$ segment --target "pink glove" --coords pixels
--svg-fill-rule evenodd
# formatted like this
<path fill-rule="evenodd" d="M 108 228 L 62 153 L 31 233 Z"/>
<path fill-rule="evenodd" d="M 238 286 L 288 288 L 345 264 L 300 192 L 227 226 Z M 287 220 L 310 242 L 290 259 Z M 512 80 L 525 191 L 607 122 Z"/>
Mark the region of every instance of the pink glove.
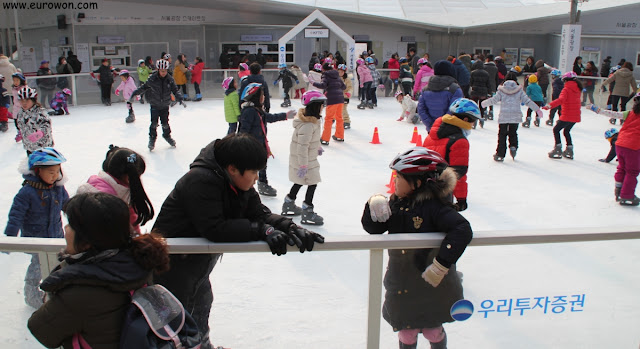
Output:
<path fill-rule="evenodd" d="M 541 108 L 541 109 L 546 110 L 550 110 L 550 106 L 546 105 L 542 107 Z"/>
<path fill-rule="evenodd" d="M 39 130 L 27 136 L 27 138 L 30 142 L 34 143 L 41 139 L 44 135 L 42 131 Z"/>
<path fill-rule="evenodd" d="M 8 117 L 9 119 L 13 119 L 14 118 L 12 113 L 10 112 L 8 112 Z"/>
<path fill-rule="evenodd" d="M 544 115 L 541 109 L 540 109 L 536 111 L 536 114 L 538 119 L 542 119 L 544 116 Z"/>
<path fill-rule="evenodd" d="M 120 95 L 120 92 L 117 88 L 115 91 L 115 95 L 118 96 Z"/>
<path fill-rule="evenodd" d="M 348 98 L 352 97 L 351 96 L 351 93 L 348 93 L 347 91 L 346 96 Z"/>
<path fill-rule="evenodd" d="M 139 95 L 137 95 L 136 98 L 137 101 L 140 101 L 141 100 L 141 96 Z"/>

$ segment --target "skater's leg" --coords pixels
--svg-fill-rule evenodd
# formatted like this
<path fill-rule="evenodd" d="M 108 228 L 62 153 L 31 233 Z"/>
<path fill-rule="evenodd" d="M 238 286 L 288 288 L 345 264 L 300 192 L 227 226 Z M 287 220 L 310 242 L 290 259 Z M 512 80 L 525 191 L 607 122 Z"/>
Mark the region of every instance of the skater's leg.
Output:
<path fill-rule="evenodd" d="M 570 133 L 570 132 L 572 128 L 575 124 L 574 122 L 567 122 L 566 128 L 565 126 L 564 129 L 563 133 L 566 141 L 566 145 L 568 146 L 573 145 L 572 143 L 572 139 Z"/>
<path fill-rule="evenodd" d="M 162 125 L 163 135 L 164 138 L 171 138 L 171 131 L 169 123 L 169 110 L 168 108 L 166 109 L 162 109 L 159 111 L 159 115 L 160 121 Z"/>
<path fill-rule="evenodd" d="M 150 139 L 154 139 L 154 141 L 157 137 L 157 128 L 159 120 L 160 114 L 159 110 L 152 107 L 151 107 L 150 111 L 151 115 L 151 122 L 149 130 L 149 135 Z"/>
<path fill-rule="evenodd" d="M 259 174 L 259 182 L 268 183 L 267 174 L 267 166 L 264 166 L 266 167 L 261 170 L 260 170 L 258 174 Z"/>
<path fill-rule="evenodd" d="M 622 181 L 622 188 L 620 193 L 620 197 L 626 199 L 633 199 L 635 196 L 635 191 L 637 184 L 637 178 L 640 172 L 640 150 L 634 150 L 624 147 L 617 147 L 619 160 L 619 167 L 624 164 L 624 178 Z M 621 160 L 621 156 L 624 152 L 624 161 Z"/>
<path fill-rule="evenodd" d="M 293 200 L 294 202 L 297 197 L 297 195 L 302 186 L 303 185 L 298 184 L 294 184 L 291 188 L 289 194 L 288 193 L 289 198 Z"/>
<path fill-rule="evenodd" d="M 307 188 L 307 189 L 304 202 L 308 204 L 309 205 L 313 205 L 313 200 L 316 188 L 317 188 L 317 184 L 313 184 L 315 185 L 309 185 Z"/>
<path fill-rule="evenodd" d="M 349 124 L 350 124 L 350 116 L 348 112 L 348 103 L 343 103 L 342 111 L 343 121 L 344 123 Z"/>
<path fill-rule="evenodd" d="M 336 104 L 332 105 L 328 105 L 327 110 L 331 109 L 336 121 L 335 137 L 342 139 L 344 139 L 344 121 L 342 115 L 343 108 L 344 104 Z"/>
<path fill-rule="evenodd" d="M 567 122 L 565 121 L 558 121 L 555 126 L 554 125 L 553 131 L 555 142 L 554 144 L 561 144 L 560 131 L 565 127 L 566 127 Z"/>
<path fill-rule="evenodd" d="M 234 123 L 229 123 L 228 133 L 226 134 L 232 134 L 236 133 L 237 129 L 237 127 L 238 123 L 236 122 Z"/>
<path fill-rule="evenodd" d="M 447 343 L 446 338 L 446 334 L 443 327 L 440 326 L 435 328 L 424 328 L 422 331 L 424 337 L 429 340 L 431 348 L 436 349 L 446 349 L 446 345 Z"/>
<path fill-rule="evenodd" d="M 621 111 L 626 111 L 626 106 L 629 100 L 629 98 L 624 96 L 622 97 L 620 97 L 621 102 Z"/>
<path fill-rule="evenodd" d="M 418 333 L 421 331 L 418 329 L 403 329 L 398 332 L 399 341 L 404 344 L 412 345 L 417 343 L 417 339 Z"/>
<path fill-rule="evenodd" d="M 496 152 L 497 155 L 504 158 L 506 154 L 506 140 L 508 132 L 509 124 L 499 124 L 498 141 Z"/>
<path fill-rule="evenodd" d="M 618 111 L 618 104 L 620 100 L 620 96 L 615 95 L 611 95 L 611 100 L 612 110 L 614 111 Z"/>
<path fill-rule="evenodd" d="M 519 124 L 515 123 L 510 123 L 512 124 L 507 124 L 508 126 L 508 131 L 507 131 L 509 142 L 509 148 L 513 147 L 517 148 L 519 147 L 518 140 L 517 130 L 519 126 Z"/>
<path fill-rule="evenodd" d="M 328 143 L 331 137 L 331 130 L 333 122 L 335 116 L 333 113 L 333 109 L 329 108 L 331 107 L 330 105 L 327 109 L 325 119 L 323 131 L 320 139 Z"/>

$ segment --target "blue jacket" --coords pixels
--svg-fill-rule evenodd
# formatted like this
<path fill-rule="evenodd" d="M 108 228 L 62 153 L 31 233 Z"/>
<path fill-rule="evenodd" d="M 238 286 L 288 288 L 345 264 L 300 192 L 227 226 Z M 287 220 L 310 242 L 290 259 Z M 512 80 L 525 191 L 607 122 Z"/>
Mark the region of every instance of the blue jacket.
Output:
<path fill-rule="evenodd" d="M 430 131 L 431 127 L 437 118 L 441 117 L 447 113 L 452 102 L 459 98 L 463 98 L 463 93 L 456 81 L 453 77 L 446 75 L 433 75 L 426 90 L 421 94 L 418 105 L 418 112 L 423 123 L 426 127 L 427 131 Z"/>
<path fill-rule="evenodd" d="M 458 59 L 457 58 L 453 64 L 455 70 L 456 76 L 456 81 L 457 79 L 459 85 L 461 86 L 465 86 L 470 85 L 470 73 L 469 71 L 461 60 Z"/>
<path fill-rule="evenodd" d="M 544 100 L 544 96 L 543 96 L 541 87 L 539 86 L 537 82 L 535 83 L 529 83 L 529 84 L 526 89 L 526 93 L 532 101 L 537 102 L 543 102 Z"/>
<path fill-rule="evenodd" d="M 61 211 L 64 203 L 68 200 L 69 196 L 61 181 L 57 182 L 50 188 L 36 176 L 32 172 L 23 176 L 25 180 L 22 187 L 15 197 L 9 213 L 9 219 L 5 231 L 5 235 L 10 236 L 17 236 L 20 230 L 22 237 L 63 238 L 64 236 L 61 218 Z"/>
<path fill-rule="evenodd" d="M 555 78 L 552 83 L 552 100 L 559 98 L 561 92 L 564 87 L 564 81 L 560 78 Z"/>
<path fill-rule="evenodd" d="M 250 102 L 244 102 L 242 110 L 239 120 L 240 124 L 238 133 L 247 133 L 253 136 L 262 144 L 266 147 L 267 131 L 267 123 L 275 122 L 277 121 L 286 120 L 286 113 L 270 114 L 253 106 L 248 105 Z M 264 126 L 264 132 L 262 127 L 261 122 Z"/>

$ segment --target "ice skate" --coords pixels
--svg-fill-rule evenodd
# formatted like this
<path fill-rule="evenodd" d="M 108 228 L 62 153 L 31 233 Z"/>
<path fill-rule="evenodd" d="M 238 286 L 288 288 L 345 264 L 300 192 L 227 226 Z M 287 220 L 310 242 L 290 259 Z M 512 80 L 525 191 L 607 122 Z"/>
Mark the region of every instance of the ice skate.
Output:
<path fill-rule="evenodd" d="M 433 349 L 447 349 L 447 341 L 446 332 L 443 339 L 443 340 L 439 342 L 433 343 L 434 342 L 430 342 L 430 348 Z M 444 330 L 443 331 L 444 333 Z"/>
<path fill-rule="evenodd" d="M 534 125 L 537 127 L 541 126 L 540 125 L 540 119 L 538 118 L 537 117 L 534 121 Z"/>
<path fill-rule="evenodd" d="M 562 148 L 561 144 L 557 144 L 552 151 L 548 153 L 548 155 L 550 158 L 557 159 L 561 159 L 562 157 Z"/>
<path fill-rule="evenodd" d="M 0 130 L 1 132 L 5 132 L 8 131 L 8 126 L 7 122 L 0 122 Z"/>
<path fill-rule="evenodd" d="M 616 187 L 615 185 L 614 190 L 615 200 L 617 201 L 621 201 L 620 196 L 622 185 L 622 183 L 616 183 Z"/>
<path fill-rule="evenodd" d="M 522 124 L 523 127 L 528 128 L 530 127 L 531 116 L 527 116 L 525 120 Z"/>
<path fill-rule="evenodd" d="M 479 121 L 480 127 L 483 128 L 484 128 L 485 120 L 484 118 L 480 118 Z"/>
<path fill-rule="evenodd" d="M 268 183 L 259 181 L 258 184 L 258 190 L 259 194 L 266 196 L 276 196 L 277 194 L 277 190 L 270 186 Z"/>
<path fill-rule="evenodd" d="M 132 112 L 130 113 L 129 114 L 125 120 L 126 123 L 133 123 L 135 120 L 135 114 Z"/>
<path fill-rule="evenodd" d="M 200 94 L 196 94 L 196 98 L 192 101 L 197 102 L 202 100 L 202 95 Z"/>
<path fill-rule="evenodd" d="M 399 341 L 399 349 L 417 349 L 417 342 L 413 344 L 406 344 Z"/>
<path fill-rule="evenodd" d="M 357 107 L 359 109 L 365 109 L 366 105 L 366 104 L 364 101 L 360 103 Z"/>
<path fill-rule="evenodd" d="M 633 196 L 635 197 L 631 199 L 627 199 L 621 198 L 619 202 L 621 204 L 619 205 L 628 206 L 639 206 L 640 204 L 640 198 L 636 197 L 638 196 Z"/>
<path fill-rule="evenodd" d="M 513 158 L 511 159 L 515 159 L 516 154 L 517 152 L 517 148 L 515 147 L 510 147 L 509 149 L 511 157 Z"/>
<path fill-rule="evenodd" d="M 281 107 L 287 107 L 291 106 L 291 104 L 290 100 L 285 100 L 282 104 L 281 102 Z"/>
<path fill-rule="evenodd" d="M 494 118 L 493 110 L 490 109 L 487 115 L 487 119 L 489 120 L 493 120 Z"/>
<path fill-rule="evenodd" d="M 174 139 L 170 136 L 164 137 L 163 135 L 163 137 L 168 144 L 172 147 L 176 147 L 176 143 Z"/>
<path fill-rule="evenodd" d="M 498 162 L 502 162 L 504 161 L 504 157 L 497 155 L 499 154 L 494 154 L 493 157 L 494 161 Z"/>
<path fill-rule="evenodd" d="M 562 154 L 564 157 L 569 159 L 573 159 L 574 154 L 573 151 L 573 146 L 568 144 L 565 150 Z"/>
<path fill-rule="evenodd" d="M 150 138 L 149 140 L 148 147 L 150 151 L 153 151 L 155 147 L 156 139 L 157 138 Z"/>
<path fill-rule="evenodd" d="M 344 142 L 344 139 L 343 138 L 339 138 L 334 135 L 334 136 L 331 137 L 336 141 L 340 142 Z"/>
<path fill-rule="evenodd" d="M 609 120 L 610 124 L 615 125 L 616 123 L 616 119 L 614 118 L 610 118 Z"/>
<path fill-rule="evenodd" d="M 288 195 L 286 195 L 284 201 L 282 208 L 282 212 L 281 215 L 286 216 L 296 216 L 301 215 L 302 211 L 302 208 L 301 208 L 296 205 L 294 200 L 290 199 Z"/>
<path fill-rule="evenodd" d="M 367 107 L 370 109 L 373 109 L 374 108 L 374 104 L 372 103 L 367 103 Z"/>
<path fill-rule="evenodd" d="M 191 101 L 191 100 L 188 95 L 184 95 L 182 99 L 182 101 Z"/>
<path fill-rule="evenodd" d="M 313 211 L 313 205 L 308 205 L 304 202 L 303 201 L 302 209 L 302 213 L 301 224 L 316 225 L 323 225 L 324 221 L 323 222 L 323 218 Z"/>
<path fill-rule="evenodd" d="M 319 142 L 323 145 L 327 145 L 327 146 L 329 145 L 329 141 L 322 140 Z"/>
<path fill-rule="evenodd" d="M 350 123 L 346 123 L 345 121 L 344 125 L 344 129 L 350 129 Z"/>
<path fill-rule="evenodd" d="M 552 126 L 553 126 L 553 119 L 548 119 L 545 123 L 547 124 L 545 125 Z"/>

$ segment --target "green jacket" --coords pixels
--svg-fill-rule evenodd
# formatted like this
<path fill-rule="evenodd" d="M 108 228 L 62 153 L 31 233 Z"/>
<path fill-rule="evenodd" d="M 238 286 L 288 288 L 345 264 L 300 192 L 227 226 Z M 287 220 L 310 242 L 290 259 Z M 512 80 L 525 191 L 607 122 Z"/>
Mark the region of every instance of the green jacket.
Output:
<path fill-rule="evenodd" d="M 148 79 L 150 74 L 153 72 L 152 69 L 146 66 L 142 67 L 140 66 L 137 68 L 138 76 L 140 83 L 145 83 Z"/>
<path fill-rule="evenodd" d="M 225 119 L 227 123 L 238 123 L 238 118 L 241 113 L 239 102 L 239 96 L 237 92 L 238 91 L 234 91 L 225 96 L 224 101 Z"/>

